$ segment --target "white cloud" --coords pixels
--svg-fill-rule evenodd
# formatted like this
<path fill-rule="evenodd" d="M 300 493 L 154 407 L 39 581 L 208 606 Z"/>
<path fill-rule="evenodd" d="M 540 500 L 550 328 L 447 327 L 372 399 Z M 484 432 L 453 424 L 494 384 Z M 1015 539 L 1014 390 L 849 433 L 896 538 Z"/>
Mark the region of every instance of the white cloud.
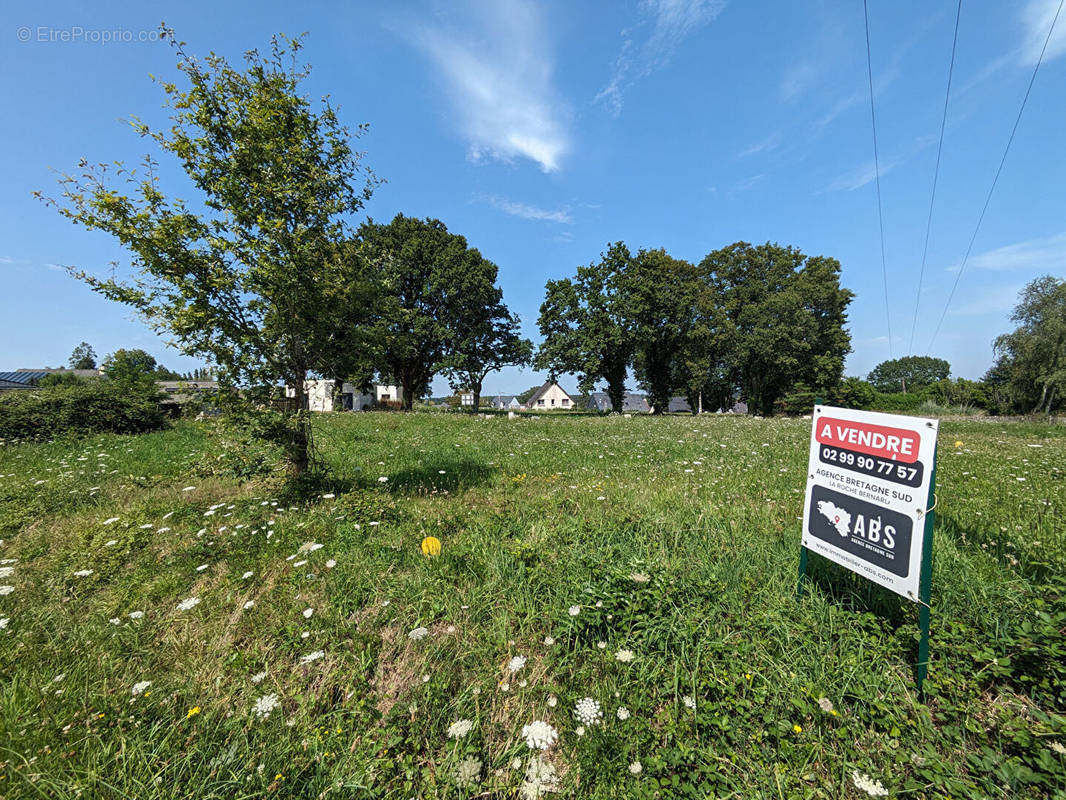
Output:
<path fill-rule="evenodd" d="M 477 0 L 463 20 L 463 31 L 456 26 L 417 29 L 410 38 L 437 66 L 445 83 L 473 161 L 490 158 L 508 161 L 518 157 L 530 158 L 546 172 L 555 172 L 572 145 L 564 123 L 567 113 L 553 87 L 554 58 L 539 6 L 526 0 Z"/>
<path fill-rule="evenodd" d="M 5 256 L 0 256 L 0 264 L 10 264 L 15 263 L 15 259 Z"/>
<path fill-rule="evenodd" d="M 774 150 L 780 145 L 783 139 L 783 133 L 780 131 L 776 131 L 763 139 L 753 144 L 739 153 L 737 156 L 741 158 L 757 154 L 761 152 Z"/>
<path fill-rule="evenodd" d="M 553 210 L 541 208 L 513 200 L 493 195 L 486 198 L 487 202 L 495 208 L 507 214 L 528 220 L 545 221 L 567 224 L 572 224 L 574 220 L 568 209 Z"/>
<path fill-rule="evenodd" d="M 1015 306 L 1019 292 L 1023 289 L 1023 285 L 985 287 L 972 293 L 967 301 L 953 306 L 950 310 L 949 315 L 962 317 L 987 315 L 991 314 L 1004 315 L 1008 314 Z"/>
<path fill-rule="evenodd" d="M 1021 20 L 1024 31 L 1024 40 L 1021 51 L 1022 64 L 1035 65 L 1040 55 L 1059 6 L 1059 0 L 1031 0 L 1021 13 Z M 1044 60 L 1049 61 L 1066 53 L 1066 14 L 1060 14 L 1045 53 Z"/>
<path fill-rule="evenodd" d="M 666 65 L 683 40 L 688 36 L 713 21 L 725 7 L 725 0 L 641 0 L 639 8 L 641 20 L 634 26 L 622 31 L 623 45 L 613 64 L 610 82 L 597 94 L 595 101 L 604 103 L 616 117 L 622 110 L 625 91 L 637 81 Z M 637 38 L 642 30 L 651 27 L 650 31 L 641 42 Z"/>
<path fill-rule="evenodd" d="M 971 257 L 967 263 L 968 267 L 992 271 L 1023 271 L 1033 274 L 1048 272 L 1055 274 L 1066 272 L 1066 231 L 1049 237 L 1032 239 L 996 248 Z M 948 268 L 948 272 L 957 272 L 961 265 L 957 264 Z"/>
<path fill-rule="evenodd" d="M 874 181 L 878 174 L 873 158 L 840 175 L 829 184 L 825 191 L 852 191 L 860 188 Z M 882 155 L 879 160 L 880 176 L 883 177 L 888 173 L 906 162 L 916 154 L 930 145 L 937 140 L 932 136 L 922 136 L 915 138 L 909 147 L 905 150 L 892 156 L 886 157 Z"/>
<path fill-rule="evenodd" d="M 731 188 L 731 193 L 736 193 L 748 191 L 754 188 L 768 177 L 765 173 L 760 173 L 743 179 L 735 184 Z"/>

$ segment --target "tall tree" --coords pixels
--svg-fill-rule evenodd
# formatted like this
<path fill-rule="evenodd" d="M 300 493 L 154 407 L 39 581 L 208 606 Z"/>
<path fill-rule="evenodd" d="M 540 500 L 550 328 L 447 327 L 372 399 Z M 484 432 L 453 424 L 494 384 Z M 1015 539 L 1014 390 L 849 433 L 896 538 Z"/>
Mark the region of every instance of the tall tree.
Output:
<path fill-rule="evenodd" d="M 433 376 L 446 369 L 452 346 L 460 341 L 465 333 L 463 326 L 492 314 L 487 309 L 500 299 L 494 287 L 497 267 L 469 246 L 463 236 L 451 233 L 441 221 L 434 219 L 416 219 L 399 214 L 387 225 L 369 221 L 360 228 L 359 237 L 367 257 L 375 266 L 382 288 L 382 302 L 375 335 L 380 347 L 379 372 L 399 382 L 403 389 L 404 410 L 410 410 L 415 399 L 427 393 Z"/>
<path fill-rule="evenodd" d="M 156 371 L 158 366 L 155 358 L 144 349 L 120 349 L 107 356 L 102 363 L 101 368 L 105 376 L 108 380 L 125 387 L 148 386 L 157 380 Z"/>
<path fill-rule="evenodd" d="M 879 392 L 915 391 L 947 378 L 950 373 L 950 364 L 946 360 L 927 356 L 908 356 L 881 362 L 868 374 L 867 379 Z"/>
<path fill-rule="evenodd" d="M 600 380 L 605 381 L 613 412 L 620 413 L 623 409 L 626 374 L 633 361 L 635 341 L 626 285 L 626 275 L 633 258 L 625 243 L 617 242 L 610 245 L 598 262 L 578 268 L 575 278 L 547 281 L 545 299 L 540 308 L 539 327 L 544 340 L 534 361 L 536 367 L 556 373 L 572 373 L 578 376 L 580 392 L 588 394 Z"/>
<path fill-rule="evenodd" d="M 502 301 L 502 293 L 497 288 L 498 298 L 495 303 L 471 303 L 465 307 L 469 315 L 466 319 L 453 319 L 453 331 L 448 353 L 442 363 L 443 372 L 447 375 L 453 391 L 469 390 L 473 395 L 472 413 L 478 412 L 484 379 L 487 375 L 506 366 L 520 366 L 528 364 L 532 358 L 533 346 L 531 341 L 520 336 L 518 318 L 510 313 Z"/>
<path fill-rule="evenodd" d="M 194 205 L 162 193 L 155 159 L 146 156 L 142 173 L 119 164 L 91 166 L 83 160 L 79 176 L 66 176 L 60 212 L 77 224 L 111 233 L 132 253 L 136 279 L 99 278 L 73 268 L 71 273 L 105 296 L 136 308 L 155 329 L 165 331 L 185 354 L 204 357 L 216 366 L 224 407 L 282 446 L 292 469 L 299 474 L 310 466 L 310 421 L 303 386 L 329 336 L 328 302 L 337 243 L 347 238 L 346 216 L 359 210 L 377 182 L 350 146 L 351 135 L 326 98 L 317 108 L 300 90 L 310 70 L 296 63 L 302 40 L 274 36 L 269 53 L 247 52 L 243 71 L 215 54 L 202 60 L 191 57 L 165 26 L 162 35 L 174 45 L 188 88 L 162 82 L 173 124 L 157 130 L 134 118 L 132 128 L 177 160 L 201 196 Z M 291 401 L 278 402 L 278 383 L 295 388 Z M 109 185 L 112 175 L 127 184 L 129 196 Z"/>
<path fill-rule="evenodd" d="M 667 411 L 677 380 L 677 363 L 683 347 L 696 322 L 696 300 L 699 289 L 696 270 L 689 262 L 673 258 L 663 249 L 639 251 L 626 272 L 626 303 L 632 326 L 634 346 L 634 369 L 637 379 L 649 394 L 649 402 L 657 416 Z"/>
<path fill-rule="evenodd" d="M 742 241 L 707 255 L 699 267 L 709 275 L 721 299 L 724 317 L 734 339 L 733 366 L 744 395 L 752 409 L 767 416 L 772 413 L 775 401 L 800 381 L 822 391 L 836 385 L 842 376 L 844 359 L 850 348 L 850 336 L 845 328 L 847 307 L 854 293 L 839 286 L 840 264 L 835 259 L 819 256 L 808 257 L 797 249 L 768 243 L 755 246 Z"/>
<path fill-rule="evenodd" d="M 77 345 L 73 350 L 68 363 L 70 369 L 96 369 L 96 355 L 94 350 L 91 345 L 84 341 Z"/>
<path fill-rule="evenodd" d="M 1017 404 L 1030 413 L 1042 412 L 1050 414 L 1054 407 L 1063 406 L 1063 397 L 1066 393 L 1066 281 L 1047 275 L 1030 282 L 1022 291 L 1018 303 L 1012 313 L 1011 320 L 1019 325 L 1013 332 L 998 336 L 994 345 L 997 358 L 996 373 L 1004 375 Z"/>
<path fill-rule="evenodd" d="M 674 365 L 674 383 L 685 396 L 694 414 L 701 409 L 731 408 L 737 391 L 737 377 L 734 362 L 735 330 L 724 313 L 723 303 L 717 286 L 698 268 L 697 287 L 693 301 L 693 323 L 683 338 Z"/>

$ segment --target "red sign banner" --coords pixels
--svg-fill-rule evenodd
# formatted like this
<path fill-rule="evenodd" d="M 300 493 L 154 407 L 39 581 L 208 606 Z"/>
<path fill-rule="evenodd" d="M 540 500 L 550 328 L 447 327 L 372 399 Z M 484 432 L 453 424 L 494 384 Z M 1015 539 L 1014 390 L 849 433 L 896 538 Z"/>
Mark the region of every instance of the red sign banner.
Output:
<path fill-rule="evenodd" d="M 817 420 L 815 433 L 818 443 L 844 448 L 851 451 L 907 463 L 914 463 L 918 458 L 920 437 L 917 432 L 897 428 L 852 421 L 847 421 L 826 417 Z"/>

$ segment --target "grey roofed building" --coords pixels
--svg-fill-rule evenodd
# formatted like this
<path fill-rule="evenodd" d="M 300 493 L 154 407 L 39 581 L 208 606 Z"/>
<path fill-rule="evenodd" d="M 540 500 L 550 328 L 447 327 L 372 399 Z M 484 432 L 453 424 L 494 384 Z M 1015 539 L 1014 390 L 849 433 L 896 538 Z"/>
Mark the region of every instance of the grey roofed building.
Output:
<path fill-rule="evenodd" d="M 692 413 L 692 409 L 687 399 L 686 398 L 677 396 L 678 397 L 671 397 L 668 405 L 667 412 L 670 413 Z"/>
<path fill-rule="evenodd" d="M 630 413 L 651 413 L 651 408 L 645 396 L 627 391 L 623 393 L 623 412 Z M 589 395 L 586 405 L 587 408 L 604 412 L 609 412 L 613 409 L 607 392 L 594 392 Z"/>
<path fill-rule="evenodd" d="M 494 409 L 503 410 L 508 409 L 512 410 L 522 408 L 522 404 L 518 400 L 516 395 L 504 395 L 500 394 L 493 398 L 491 405 Z"/>
<path fill-rule="evenodd" d="M 0 372 L 0 389 L 31 389 L 36 388 L 38 381 L 42 378 L 52 374 L 72 374 L 80 378 L 89 378 L 100 377 L 102 373 L 96 369 L 83 369 L 49 368 L 33 369 L 21 368 L 13 371 Z"/>

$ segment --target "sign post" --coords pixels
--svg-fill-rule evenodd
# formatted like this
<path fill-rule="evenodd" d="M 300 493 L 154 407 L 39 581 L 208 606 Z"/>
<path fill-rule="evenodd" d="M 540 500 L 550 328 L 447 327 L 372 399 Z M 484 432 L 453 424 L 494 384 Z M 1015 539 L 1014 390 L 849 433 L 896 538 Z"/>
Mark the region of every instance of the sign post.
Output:
<path fill-rule="evenodd" d="M 920 695 L 928 667 L 928 652 L 936 444 L 939 421 L 818 405 L 814 409 L 804 510 L 797 595 L 802 595 L 810 550 L 918 604 L 921 637 L 917 678 Z"/>

